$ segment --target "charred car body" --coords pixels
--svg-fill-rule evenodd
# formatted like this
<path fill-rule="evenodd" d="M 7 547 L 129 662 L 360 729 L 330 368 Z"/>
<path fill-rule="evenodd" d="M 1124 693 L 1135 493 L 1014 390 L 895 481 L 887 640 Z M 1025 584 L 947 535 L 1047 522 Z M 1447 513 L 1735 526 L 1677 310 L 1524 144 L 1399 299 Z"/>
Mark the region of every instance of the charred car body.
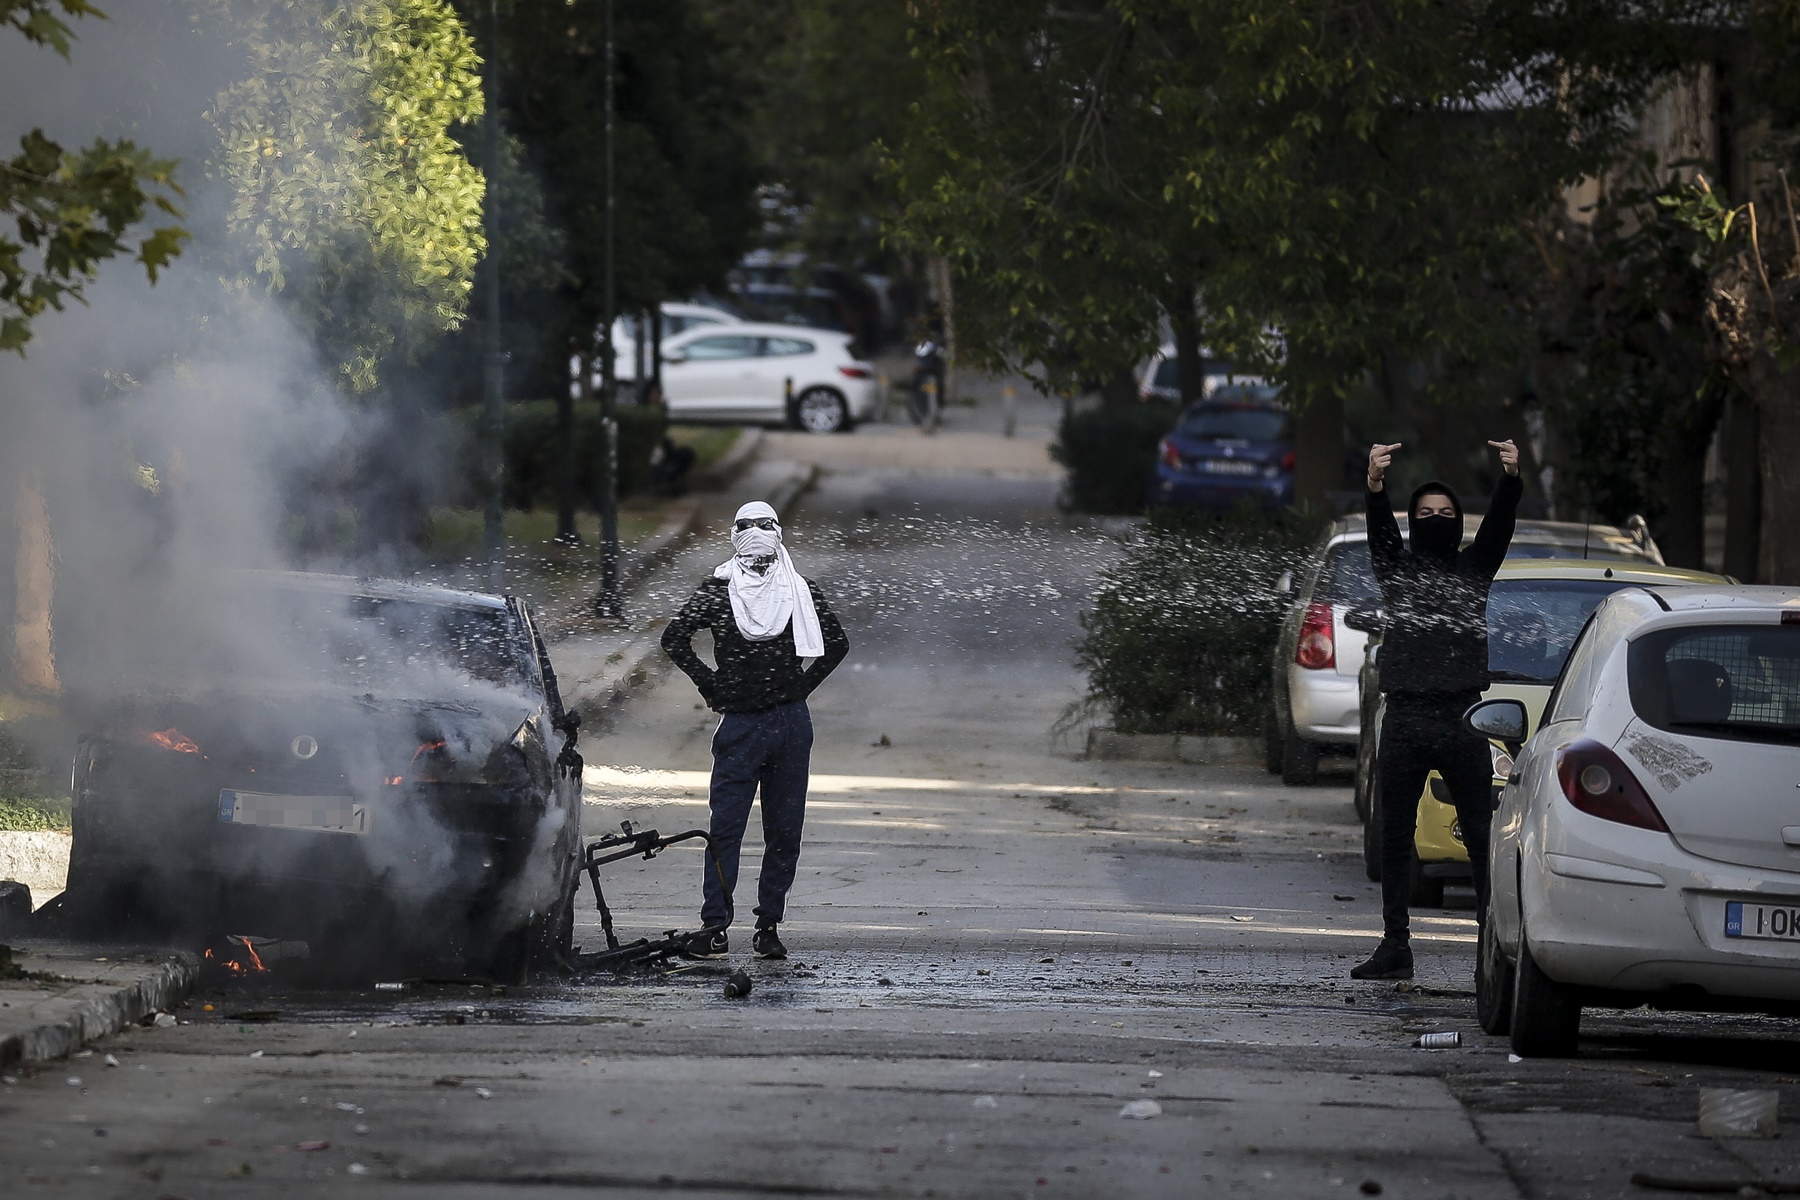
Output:
<path fill-rule="evenodd" d="M 462 592 L 317 575 L 242 572 L 221 585 L 201 636 L 177 637 L 156 658 L 151 678 L 103 708 L 79 742 L 74 762 L 70 905 L 82 918 L 199 935 L 251 933 L 321 941 L 344 958 L 401 952 L 409 962 L 458 962 L 464 972 L 513 979 L 568 954 L 580 855 L 581 763 L 544 644 L 523 601 Z"/>

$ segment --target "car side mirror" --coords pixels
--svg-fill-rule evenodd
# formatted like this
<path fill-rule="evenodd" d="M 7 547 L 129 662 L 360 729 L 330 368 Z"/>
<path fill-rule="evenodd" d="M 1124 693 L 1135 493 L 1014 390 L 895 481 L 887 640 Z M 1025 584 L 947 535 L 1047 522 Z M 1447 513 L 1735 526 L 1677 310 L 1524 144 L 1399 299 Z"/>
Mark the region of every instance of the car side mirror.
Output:
<path fill-rule="evenodd" d="M 1528 723 L 1526 709 L 1520 701 L 1512 699 L 1493 699 L 1480 702 L 1470 707 L 1462 716 L 1465 729 L 1501 743 L 1514 752 L 1526 740 Z"/>
<path fill-rule="evenodd" d="M 1292 570 L 1285 570 L 1278 578 L 1275 583 L 1275 589 L 1278 595 L 1287 596 L 1294 594 L 1294 575 Z"/>
<path fill-rule="evenodd" d="M 1381 634 L 1385 626 L 1385 611 L 1380 607 L 1360 606 L 1351 608 L 1343 617 L 1343 623 L 1349 628 L 1372 636 Z"/>
<path fill-rule="evenodd" d="M 662 362 L 667 365 L 677 365 L 685 362 L 689 359 L 687 353 L 680 349 L 670 349 L 662 352 Z"/>

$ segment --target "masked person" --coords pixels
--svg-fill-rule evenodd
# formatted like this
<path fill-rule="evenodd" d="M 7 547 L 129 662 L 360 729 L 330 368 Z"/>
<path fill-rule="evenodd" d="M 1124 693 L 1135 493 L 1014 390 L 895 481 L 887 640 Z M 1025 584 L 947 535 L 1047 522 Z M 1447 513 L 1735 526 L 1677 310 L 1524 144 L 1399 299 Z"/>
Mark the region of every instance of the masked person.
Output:
<path fill-rule="evenodd" d="M 710 787 L 711 833 L 724 878 L 708 862 L 703 879 L 702 931 L 690 937 L 686 951 L 694 957 L 715 958 L 728 954 L 729 895 L 735 891 L 742 838 L 760 784 L 764 844 L 752 949 L 758 958 L 783 959 L 787 952 L 777 933 L 800 853 L 813 731 L 806 699 L 847 656 L 849 641 L 819 589 L 797 572 L 784 545 L 778 516 L 768 504 L 754 501 L 738 509 L 731 536 L 734 552 L 699 588 L 663 632 L 661 644 L 676 664 L 692 679 L 709 707 L 723 716 L 712 740 L 714 763 Z M 692 637 L 703 628 L 711 631 L 716 667 L 708 666 L 692 648 Z"/>
<path fill-rule="evenodd" d="M 1463 515 L 1459 500 L 1447 485 L 1432 480 L 1415 490 L 1408 505 L 1409 544 L 1404 546 L 1383 480 L 1398 444 L 1376 444 L 1370 451 L 1366 497 L 1369 551 L 1387 615 L 1380 651 L 1380 683 L 1386 702 L 1377 755 L 1384 936 L 1372 956 L 1350 972 L 1357 979 L 1411 979 L 1413 972 L 1408 909 L 1418 804 L 1430 770 L 1438 771 L 1449 791 L 1470 861 L 1479 920 L 1486 916 L 1492 765 L 1486 739 L 1463 728 L 1460 717 L 1490 685 L 1486 608 L 1491 584 L 1510 544 L 1522 490 L 1515 444 L 1489 441 L 1497 449 L 1504 472 L 1472 544 L 1462 549 Z"/>

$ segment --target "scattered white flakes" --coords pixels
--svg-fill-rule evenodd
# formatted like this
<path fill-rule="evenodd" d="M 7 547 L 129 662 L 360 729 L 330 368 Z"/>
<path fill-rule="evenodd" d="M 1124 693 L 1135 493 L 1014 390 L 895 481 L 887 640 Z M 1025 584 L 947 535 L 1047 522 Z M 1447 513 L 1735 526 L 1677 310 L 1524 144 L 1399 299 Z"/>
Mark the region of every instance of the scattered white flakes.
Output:
<path fill-rule="evenodd" d="M 69 1076 L 66 1081 L 69 1086 L 80 1086 L 82 1083 L 82 1079 L 78 1076 Z"/>
<path fill-rule="evenodd" d="M 1156 1070 L 1149 1070 L 1147 1073 L 1148 1077 L 1152 1079 L 1162 1078 L 1164 1073 Z"/>
<path fill-rule="evenodd" d="M 91 1049 L 83 1049 L 71 1056 L 75 1058 L 82 1059 L 92 1057 L 95 1052 Z"/>
<path fill-rule="evenodd" d="M 351 1102 L 337 1102 L 334 1106 L 338 1111 L 349 1112 L 362 1113 L 363 1109 Z"/>
<path fill-rule="evenodd" d="M 998 1107 L 998 1103 L 996 1097 L 989 1095 L 983 1095 L 974 1099 L 972 1103 L 972 1107 L 980 1109 L 994 1109 Z"/>
<path fill-rule="evenodd" d="M 1123 1119 L 1142 1120 L 1151 1119 L 1162 1115 L 1162 1107 L 1154 1100 L 1135 1100 L 1124 1105 L 1119 1112 L 1119 1117 Z"/>
<path fill-rule="evenodd" d="M 491 1098 L 493 1094 L 491 1090 L 483 1087 L 479 1087 L 475 1089 L 475 1094 L 480 1098 L 484 1100 Z"/>
<path fill-rule="evenodd" d="M 177 1020 L 172 1014 L 160 1012 L 155 1015 L 152 1023 L 157 1027 L 162 1028 L 173 1027 L 177 1025 Z"/>
<path fill-rule="evenodd" d="M 1519 1063 L 1523 1061 L 1522 1057 L 1513 1053 L 1508 1053 L 1508 1062 L 1514 1064 Z"/>
<path fill-rule="evenodd" d="M 265 1052 L 262 1049 L 249 1053 L 249 1057 L 253 1059 L 259 1059 L 263 1057 Z"/>
<path fill-rule="evenodd" d="M 353 1162 L 346 1167 L 347 1173 L 354 1176 L 366 1176 L 369 1172 L 369 1168 L 363 1164 Z"/>
<path fill-rule="evenodd" d="M 348 1031 L 349 1037 L 354 1038 L 358 1036 L 358 1030 L 353 1028 Z"/>
<path fill-rule="evenodd" d="M 7 1075 L 5 1076 L 0 1076 L 0 1084 L 7 1086 L 15 1086 L 19 1081 L 17 1076 Z"/>
<path fill-rule="evenodd" d="M 1254 920 L 1253 916 L 1241 914 L 1231 914 L 1229 919 L 1235 922 L 1250 922 Z"/>
<path fill-rule="evenodd" d="M 121 1065 L 119 1060 L 112 1053 L 107 1053 L 103 1060 L 104 1065 L 109 1068 L 117 1068 Z"/>
<path fill-rule="evenodd" d="M 354 1132 L 360 1135 L 366 1135 L 369 1131 L 369 1125 L 360 1123 L 354 1127 Z"/>

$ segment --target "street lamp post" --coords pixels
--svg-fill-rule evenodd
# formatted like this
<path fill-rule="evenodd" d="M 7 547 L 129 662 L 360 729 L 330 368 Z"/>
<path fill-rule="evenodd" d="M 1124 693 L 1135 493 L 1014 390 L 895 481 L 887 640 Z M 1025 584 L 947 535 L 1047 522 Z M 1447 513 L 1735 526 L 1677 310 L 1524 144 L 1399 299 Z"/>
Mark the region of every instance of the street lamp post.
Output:
<path fill-rule="evenodd" d="M 497 594 L 505 588 L 503 484 L 504 480 L 504 359 L 500 337 L 500 274 L 498 208 L 499 145 L 497 79 L 498 37 L 497 0 L 488 0 L 484 125 L 486 180 L 484 216 L 488 260 L 485 287 L 484 365 L 485 369 L 485 471 L 487 484 L 484 509 L 484 545 L 488 589 Z"/>
<path fill-rule="evenodd" d="M 614 146 L 615 103 L 614 96 L 614 0 L 606 0 L 604 22 L 604 155 L 605 159 L 603 320 L 600 334 L 603 375 L 601 402 L 605 457 L 601 498 L 601 587 L 595 606 L 602 617 L 615 618 L 622 614 L 618 577 L 618 520 L 617 505 L 618 439 L 615 349 L 612 333 L 615 317 L 615 205 Z"/>

